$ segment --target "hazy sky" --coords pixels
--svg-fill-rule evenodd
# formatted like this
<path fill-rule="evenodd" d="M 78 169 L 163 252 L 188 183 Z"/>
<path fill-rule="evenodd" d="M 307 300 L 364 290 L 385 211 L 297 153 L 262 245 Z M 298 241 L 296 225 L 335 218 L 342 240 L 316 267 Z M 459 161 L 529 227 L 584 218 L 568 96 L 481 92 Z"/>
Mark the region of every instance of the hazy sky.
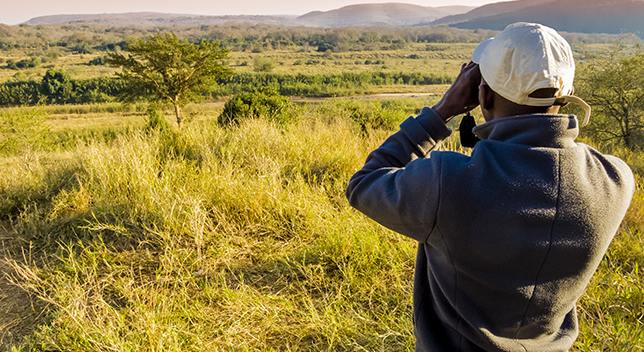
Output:
<path fill-rule="evenodd" d="M 301 15 L 314 10 L 327 11 L 351 4 L 364 3 L 374 3 L 397 2 L 408 3 L 426 6 L 439 6 L 458 5 L 479 6 L 486 3 L 497 2 L 501 0 L 442 0 L 362 0 L 326 0 L 320 1 L 284 0 L 98 0 L 0 0 L 0 4 L 4 3 L 0 11 L 0 23 L 14 25 L 38 16 L 61 14 L 83 14 L 106 13 L 138 12 L 147 11 L 155 12 L 212 15 L 225 15 L 254 14 L 267 15 L 280 14 Z"/>

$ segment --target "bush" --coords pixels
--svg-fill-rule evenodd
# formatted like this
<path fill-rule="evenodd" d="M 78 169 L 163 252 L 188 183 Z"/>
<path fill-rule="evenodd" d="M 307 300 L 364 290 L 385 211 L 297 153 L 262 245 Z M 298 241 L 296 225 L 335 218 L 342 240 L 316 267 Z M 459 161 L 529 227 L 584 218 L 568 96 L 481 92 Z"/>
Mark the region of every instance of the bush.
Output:
<path fill-rule="evenodd" d="M 276 123 L 281 126 L 286 126 L 293 123 L 298 119 L 293 104 L 287 97 L 281 96 L 277 90 L 273 88 L 263 87 L 253 92 L 240 94 L 235 96 L 225 104 L 223 112 L 219 117 L 218 122 L 222 125 L 238 124 L 242 118 L 263 118 Z"/>
<path fill-rule="evenodd" d="M 32 81 L 26 82 L 7 82 L 1 85 L 0 86 L 0 106 L 32 105 L 43 101 L 47 98 L 39 92 L 40 85 L 37 83 Z"/>
<path fill-rule="evenodd" d="M 60 53 L 56 52 L 50 52 L 46 54 L 49 59 L 55 60 L 59 58 L 60 57 Z"/>
<path fill-rule="evenodd" d="M 107 57 L 105 56 L 100 56 L 93 59 L 88 62 L 88 65 L 93 66 L 106 65 L 107 62 L 106 61 Z"/>
<path fill-rule="evenodd" d="M 46 102 L 53 104 L 73 104 L 96 103 L 113 101 L 123 88 L 124 82 L 116 78 L 103 76 L 87 79 L 71 79 L 65 71 L 58 69 L 51 69 L 46 72 L 41 82 L 26 81 L 24 75 L 19 71 L 14 80 L 0 84 L 0 106 L 31 105 Z"/>
<path fill-rule="evenodd" d="M 92 54 L 94 51 L 90 44 L 86 42 L 81 42 L 72 48 L 73 51 L 78 54 Z"/>
<path fill-rule="evenodd" d="M 149 103 L 147 109 L 147 118 L 146 129 L 151 130 L 166 130 L 170 128 L 170 125 L 166 119 L 163 110 L 163 105 L 156 103 Z"/>
<path fill-rule="evenodd" d="M 274 67 L 274 63 L 271 59 L 263 57 L 256 57 L 255 56 L 253 65 L 256 72 L 270 72 L 272 71 Z"/>
<path fill-rule="evenodd" d="M 32 57 L 28 59 L 24 59 L 19 61 L 15 64 L 17 68 L 22 69 L 31 68 L 39 66 L 41 63 L 41 59 L 37 57 Z"/>

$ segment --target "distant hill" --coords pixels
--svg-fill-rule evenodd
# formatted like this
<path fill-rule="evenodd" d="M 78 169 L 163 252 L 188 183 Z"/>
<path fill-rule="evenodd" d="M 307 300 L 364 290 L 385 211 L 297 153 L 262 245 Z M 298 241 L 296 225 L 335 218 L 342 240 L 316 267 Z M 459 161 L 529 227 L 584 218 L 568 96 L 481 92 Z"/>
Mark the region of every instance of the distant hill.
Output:
<path fill-rule="evenodd" d="M 278 16 L 255 16 L 251 15 L 225 16 L 214 16 L 171 14 L 151 12 L 138 12 L 134 13 L 96 14 L 60 15 L 56 15 L 36 17 L 29 20 L 26 23 L 31 25 L 61 23 L 74 24 L 98 24 L 116 26 L 138 25 L 145 26 L 185 25 L 220 24 L 228 22 L 258 23 L 279 24 L 291 23 L 298 16 L 290 16 L 286 15 Z"/>
<path fill-rule="evenodd" d="M 432 22 L 432 25 L 456 23 L 463 22 L 482 17 L 495 15 L 520 10 L 524 8 L 548 2 L 554 0 L 523 0 L 521 1 L 512 1 L 493 3 L 480 6 L 473 9 L 467 12 L 443 17 Z"/>
<path fill-rule="evenodd" d="M 412 26 L 421 23 L 428 23 L 442 17 L 466 12 L 474 8 L 470 6 L 460 6 L 426 7 L 415 5 L 399 3 L 387 3 L 383 4 L 363 4 L 346 6 L 339 9 L 324 12 L 316 11 L 300 16 L 283 15 L 279 16 L 242 15 L 234 16 L 215 16 L 172 14 L 149 12 L 102 14 L 57 15 L 36 17 L 25 22 L 30 25 L 59 23 L 76 24 L 97 24 L 118 26 L 133 25 L 149 26 L 184 25 L 219 24 L 229 22 L 261 23 L 291 25 L 318 26 L 328 27 L 358 25 L 405 26 Z"/>
<path fill-rule="evenodd" d="M 521 21 L 542 23 L 558 30 L 574 33 L 606 33 L 610 34 L 635 33 L 644 39 L 644 0 L 516 0 L 489 4 L 476 8 L 465 6 L 428 7 L 402 3 L 364 4 L 351 5 L 328 11 L 315 11 L 299 16 L 282 15 L 278 16 L 241 15 L 235 16 L 211 16 L 147 12 L 112 14 L 59 15 L 37 17 L 25 22 L 31 25 L 57 23 L 80 24 L 97 24 L 117 26 L 135 25 L 148 26 L 222 24 L 227 22 L 260 23 L 288 25 L 332 27 L 357 25 L 364 26 L 416 26 L 445 24 L 462 29 L 478 29 L 501 30 L 510 23 Z"/>
<path fill-rule="evenodd" d="M 644 38 L 644 0 L 558 0 L 552 1 L 520 0 L 486 5 L 459 16 L 446 17 L 432 23 L 436 24 L 447 23 L 451 26 L 464 29 L 474 29 L 478 28 L 494 30 L 501 30 L 509 24 L 520 21 L 541 23 L 561 31 L 583 33 L 607 33 L 611 34 L 630 33 L 638 33 L 639 38 Z"/>
<path fill-rule="evenodd" d="M 325 12 L 319 11 L 311 12 L 296 18 L 295 22 L 302 25 L 313 26 L 335 27 L 340 26 L 363 25 L 400 26 L 410 26 L 422 23 L 428 23 L 442 17 L 464 13 L 474 8 L 473 7 L 461 6 L 428 7 L 416 5 L 400 3 L 383 3 L 381 4 L 367 4 L 351 5 Z"/>

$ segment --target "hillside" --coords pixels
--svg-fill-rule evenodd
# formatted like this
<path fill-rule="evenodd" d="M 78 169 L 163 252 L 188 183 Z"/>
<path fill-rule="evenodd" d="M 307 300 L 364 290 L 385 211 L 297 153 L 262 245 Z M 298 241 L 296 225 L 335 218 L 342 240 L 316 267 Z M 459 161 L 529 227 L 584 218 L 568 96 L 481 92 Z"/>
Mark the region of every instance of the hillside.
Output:
<path fill-rule="evenodd" d="M 339 9 L 324 12 L 320 11 L 314 11 L 298 17 L 294 15 L 264 16 L 257 15 L 215 16 L 180 14 L 171 14 L 151 12 L 100 14 L 55 15 L 35 17 L 25 22 L 31 25 L 61 23 L 74 24 L 96 24 L 116 26 L 136 25 L 147 26 L 220 24 L 228 22 L 315 26 L 331 27 L 357 25 L 410 26 L 422 23 L 428 23 L 442 17 L 464 13 L 474 8 L 470 6 L 455 6 L 429 7 L 400 3 L 387 3 L 385 4 L 363 4 L 346 6 Z"/>
<path fill-rule="evenodd" d="M 464 29 L 473 29 L 480 28 L 494 30 L 501 30 L 509 24 L 519 21 L 542 23 L 561 31 L 584 33 L 607 33 L 611 34 L 630 33 L 638 33 L 641 39 L 644 32 L 644 22 L 642 18 L 644 14 L 644 0 L 560 0 L 556 2 L 556 7 L 554 2 L 539 3 L 535 5 L 535 0 L 521 0 L 507 3 L 497 3 L 495 9 L 498 13 L 490 15 L 482 16 L 455 23 L 457 18 L 453 16 L 451 26 Z M 474 9 L 471 13 L 480 9 Z"/>
<path fill-rule="evenodd" d="M 474 7 L 461 6 L 429 7 L 400 3 L 386 3 L 382 4 L 368 4 L 350 5 L 334 10 L 324 12 L 320 11 L 316 11 L 308 13 L 297 18 L 296 23 L 309 26 L 320 26 L 331 27 L 357 25 L 407 26 L 422 23 L 427 23 L 440 18 L 447 16 L 464 13 L 472 9 Z"/>
<path fill-rule="evenodd" d="M 387 26 L 394 27 L 417 26 L 434 26 L 444 24 L 463 29 L 476 29 L 501 30 L 510 23 L 521 21 L 542 23 L 561 31 L 576 33 L 606 33 L 610 34 L 637 33 L 642 38 L 644 34 L 644 0 L 518 0 L 489 4 L 476 8 L 465 6 L 452 6 L 430 7 L 401 3 L 363 4 L 351 5 L 328 11 L 314 11 L 300 16 L 290 15 L 263 16 L 257 15 L 241 15 L 213 16 L 148 12 L 107 14 L 61 15 L 44 16 L 33 18 L 25 23 L 32 25 L 60 23 L 71 24 L 96 24 L 114 26 L 138 25 L 143 26 L 192 25 L 209 25 L 229 23 L 260 23 L 293 26 L 337 27 L 346 26 Z"/>
<path fill-rule="evenodd" d="M 463 22 L 483 17 L 521 10 L 522 9 L 554 0 L 520 0 L 518 1 L 514 1 L 500 2 L 483 5 L 475 8 L 467 12 L 443 17 L 436 20 L 431 23 L 432 25 L 456 23 Z"/>
<path fill-rule="evenodd" d="M 30 19 L 26 23 L 30 25 L 62 23 L 73 24 L 97 24 L 115 26 L 137 25 L 146 26 L 185 25 L 204 25 L 220 24 L 230 22 L 280 24 L 291 23 L 296 16 L 283 15 L 279 16 L 241 15 L 213 16 L 159 13 L 153 12 L 135 12 L 131 13 L 95 14 L 59 15 L 41 16 Z"/>

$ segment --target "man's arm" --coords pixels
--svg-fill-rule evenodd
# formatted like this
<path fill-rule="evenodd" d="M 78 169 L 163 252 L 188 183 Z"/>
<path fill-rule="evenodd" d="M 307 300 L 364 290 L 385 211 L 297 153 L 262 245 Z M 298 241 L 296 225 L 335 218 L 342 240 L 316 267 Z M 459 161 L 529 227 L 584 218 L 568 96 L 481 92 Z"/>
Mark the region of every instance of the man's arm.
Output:
<path fill-rule="evenodd" d="M 428 217 L 427 214 L 436 214 L 440 171 L 439 161 L 431 158 L 410 162 L 416 159 L 425 157 L 440 144 L 442 140 L 451 134 L 444 122 L 432 109 L 425 107 L 416 118 L 410 117 L 400 125 L 400 130 L 391 136 L 378 148 L 370 153 L 364 166 L 352 176 L 346 191 L 346 195 L 351 205 L 382 225 L 393 230 L 423 242 L 433 226 L 433 217 Z"/>
<path fill-rule="evenodd" d="M 415 159 L 427 157 L 451 132 L 445 125 L 445 121 L 456 115 L 470 110 L 478 105 L 477 88 L 480 81 L 480 73 L 477 65 L 470 63 L 463 66 L 459 75 L 454 83 L 434 108 L 424 108 L 416 118 L 410 117 L 400 125 L 400 131 L 392 135 L 378 148 L 370 153 L 363 168 L 353 175 L 346 190 L 346 194 L 350 204 L 384 226 L 422 242 L 426 240 L 433 226 L 438 205 L 440 172 L 440 158 L 430 158 L 411 163 Z"/>

